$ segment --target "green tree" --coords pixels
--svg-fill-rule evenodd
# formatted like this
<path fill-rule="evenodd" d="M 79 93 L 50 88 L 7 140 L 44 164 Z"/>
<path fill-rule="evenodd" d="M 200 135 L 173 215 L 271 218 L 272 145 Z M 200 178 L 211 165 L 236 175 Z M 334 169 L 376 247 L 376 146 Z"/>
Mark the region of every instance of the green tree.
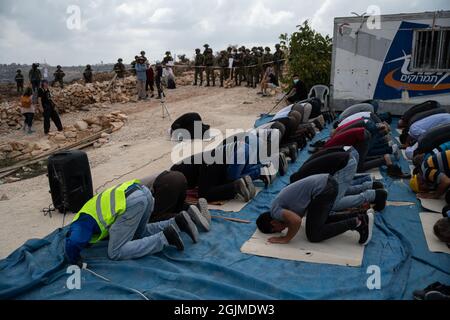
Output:
<path fill-rule="evenodd" d="M 330 81 L 332 49 L 332 39 L 327 34 L 325 37 L 311 28 L 307 19 L 302 25 L 297 26 L 299 30 L 291 35 L 283 34 L 280 37 L 281 43 L 288 55 L 287 62 L 287 77 L 286 81 L 290 81 L 294 74 L 299 74 L 301 79 L 304 81 L 308 89 L 317 84 L 329 85 Z"/>

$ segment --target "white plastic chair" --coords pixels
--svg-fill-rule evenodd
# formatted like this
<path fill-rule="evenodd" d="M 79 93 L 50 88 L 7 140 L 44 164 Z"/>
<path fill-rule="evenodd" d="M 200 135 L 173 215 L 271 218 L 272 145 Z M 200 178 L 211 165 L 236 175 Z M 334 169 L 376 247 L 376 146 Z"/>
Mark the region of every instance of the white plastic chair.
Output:
<path fill-rule="evenodd" d="M 315 97 L 321 100 L 322 103 L 324 107 L 324 110 L 329 110 L 329 95 L 330 91 L 328 87 L 324 85 L 316 85 L 311 88 L 311 89 L 308 95 L 308 98 L 311 98 Z"/>

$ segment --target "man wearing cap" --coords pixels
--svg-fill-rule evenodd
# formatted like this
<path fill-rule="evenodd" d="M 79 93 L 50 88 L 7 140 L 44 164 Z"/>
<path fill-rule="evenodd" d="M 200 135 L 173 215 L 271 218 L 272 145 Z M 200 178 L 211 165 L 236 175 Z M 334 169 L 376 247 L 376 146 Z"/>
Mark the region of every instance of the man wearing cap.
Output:
<path fill-rule="evenodd" d="M 146 91 L 147 71 L 147 67 L 145 63 L 145 59 L 142 57 L 138 57 L 137 62 L 135 68 L 136 72 L 137 84 L 137 91 L 138 99 L 141 100 L 145 100 L 147 96 Z"/>
<path fill-rule="evenodd" d="M 117 63 L 114 66 L 113 70 L 117 75 L 118 78 L 124 78 L 125 72 L 125 67 L 123 63 L 123 59 L 121 58 L 119 58 Z"/>

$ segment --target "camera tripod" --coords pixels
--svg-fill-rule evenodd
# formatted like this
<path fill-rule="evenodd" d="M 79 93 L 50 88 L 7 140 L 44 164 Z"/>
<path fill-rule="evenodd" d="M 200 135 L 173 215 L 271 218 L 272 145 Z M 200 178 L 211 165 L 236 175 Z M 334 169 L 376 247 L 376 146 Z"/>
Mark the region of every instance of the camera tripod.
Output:
<path fill-rule="evenodd" d="M 165 119 L 166 117 L 170 119 L 168 120 L 172 120 L 170 113 L 165 102 L 166 97 L 164 91 L 161 91 L 161 97 L 160 101 L 162 113 L 162 118 Z"/>

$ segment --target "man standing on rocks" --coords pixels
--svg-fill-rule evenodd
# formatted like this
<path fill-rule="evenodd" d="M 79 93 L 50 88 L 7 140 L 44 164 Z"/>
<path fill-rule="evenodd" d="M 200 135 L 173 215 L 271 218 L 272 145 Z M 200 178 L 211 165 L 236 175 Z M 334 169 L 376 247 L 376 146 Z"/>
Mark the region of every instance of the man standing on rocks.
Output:
<path fill-rule="evenodd" d="M 23 93 L 24 85 L 24 77 L 20 69 L 18 69 L 16 73 L 15 79 L 17 86 L 17 92 L 19 93 Z"/>
<path fill-rule="evenodd" d="M 65 87 L 64 86 L 63 77 L 64 79 L 65 73 L 63 71 L 61 66 L 59 65 L 58 64 L 57 69 L 54 74 L 54 80 L 52 84 L 53 87 L 56 83 L 59 83 L 61 88 Z"/>
<path fill-rule="evenodd" d="M 36 104 L 37 102 L 37 96 L 38 90 L 41 84 L 42 76 L 41 71 L 38 69 L 39 65 L 38 63 L 33 63 L 32 66 L 31 70 L 29 72 L 29 80 L 31 84 L 33 92 L 33 103 Z"/>
<path fill-rule="evenodd" d="M 93 81 L 93 75 L 92 70 L 90 65 L 87 65 L 85 70 L 84 71 L 83 76 L 86 84 L 87 83 L 92 83 Z"/>
<path fill-rule="evenodd" d="M 49 85 L 47 80 L 42 80 L 42 86 L 38 92 L 38 97 L 40 98 L 43 111 L 44 123 L 44 132 L 47 136 L 50 130 L 50 119 L 52 120 L 59 131 L 63 131 L 63 127 L 58 113 L 56 110 L 56 106 L 52 99 L 52 96 L 49 89 Z"/>
<path fill-rule="evenodd" d="M 123 63 L 123 59 L 121 58 L 119 58 L 117 63 L 114 65 L 114 69 L 113 69 L 116 73 L 118 78 L 124 78 L 125 72 L 125 67 Z"/>
<path fill-rule="evenodd" d="M 145 63 L 145 59 L 141 56 L 142 57 L 138 57 L 137 62 L 135 67 L 136 71 L 137 85 L 137 89 L 138 99 L 141 100 L 146 100 L 147 98 L 146 90 L 147 74 L 147 68 Z"/>

